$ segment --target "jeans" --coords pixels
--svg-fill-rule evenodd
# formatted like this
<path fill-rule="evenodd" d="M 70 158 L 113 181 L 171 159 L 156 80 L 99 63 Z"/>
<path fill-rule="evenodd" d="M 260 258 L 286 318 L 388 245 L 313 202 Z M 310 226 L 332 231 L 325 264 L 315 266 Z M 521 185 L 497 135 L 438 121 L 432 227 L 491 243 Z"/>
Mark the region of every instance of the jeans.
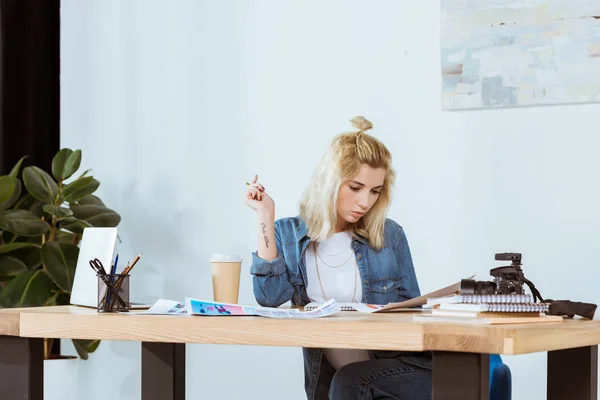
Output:
<path fill-rule="evenodd" d="M 373 359 L 347 364 L 336 372 L 330 385 L 329 396 L 330 400 L 372 400 L 376 399 L 387 400 L 430 400 L 432 396 L 432 370 L 398 359 Z"/>

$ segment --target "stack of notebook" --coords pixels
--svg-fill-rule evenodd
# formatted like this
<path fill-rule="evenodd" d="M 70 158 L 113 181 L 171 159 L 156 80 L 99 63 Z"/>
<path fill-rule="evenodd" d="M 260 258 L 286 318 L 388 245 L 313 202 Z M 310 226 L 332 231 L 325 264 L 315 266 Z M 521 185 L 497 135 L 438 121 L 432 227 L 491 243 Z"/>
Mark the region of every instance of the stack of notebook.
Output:
<path fill-rule="evenodd" d="M 544 322 L 561 321 L 562 317 L 550 316 L 545 315 L 549 306 L 545 303 L 535 303 L 533 298 L 530 294 L 514 295 L 474 295 L 456 294 L 450 296 L 428 299 L 425 308 L 431 309 L 431 313 L 415 316 L 415 320 L 437 322 L 463 322 L 489 324 L 533 322 Z"/>

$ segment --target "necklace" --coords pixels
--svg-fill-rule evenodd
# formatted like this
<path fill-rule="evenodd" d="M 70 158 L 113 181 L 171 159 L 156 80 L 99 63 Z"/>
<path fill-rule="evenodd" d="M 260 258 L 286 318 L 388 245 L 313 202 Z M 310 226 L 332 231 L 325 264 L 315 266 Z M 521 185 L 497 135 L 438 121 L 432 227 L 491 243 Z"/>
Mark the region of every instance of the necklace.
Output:
<path fill-rule="evenodd" d="M 314 256 L 317 274 L 318 279 L 321 291 L 323 298 L 328 300 L 329 298 L 326 294 L 323 287 L 320 275 L 319 268 L 317 260 L 317 252 L 315 243 L 313 241 Z M 355 297 L 356 293 L 357 281 L 357 269 L 355 265 L 354 272 L 354 288 L 352 298 L 352 302 L 356 302 Z"/>
<path fill-rule="evenodd" d="M 336 265 L 332 265 L 326 262 L 322 256 L 321 257 L 321 252 L 319 251 L 319 247 L 315 244 L 314 246 L 315 252 L 324 264 L 331 268 L 339 268 L 343 266 L 354 256 L 354 252 L 350 249 L 350 255 L 343 263 Z M 341 252 L 337 254 L 342 254 Z"/>
<path fill-rule="evenodd" d="M 319 247 L 319 251 L 320 253 L 325 255 L 331 257 L 337 256 L 343 253 L 343 251 L 340 252 L 335 254 L 329 254 L 322 249 L 320 245 Z"/>

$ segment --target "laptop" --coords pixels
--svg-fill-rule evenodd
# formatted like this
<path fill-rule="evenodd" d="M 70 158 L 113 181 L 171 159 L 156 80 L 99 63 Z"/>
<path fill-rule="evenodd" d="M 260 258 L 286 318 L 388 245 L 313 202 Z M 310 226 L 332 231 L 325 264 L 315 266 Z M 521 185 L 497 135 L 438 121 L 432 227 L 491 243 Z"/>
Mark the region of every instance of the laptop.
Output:
<path fill-rule="evenodd" d="M 111 266 L 113 260 L 117 237 L 117 227 L 86 227 L 83 232 L 75 273 L 70 300 L 71 304 L 80 306 L 97 308 L 98 290 L 98 278 L 95 272 L 88 262 L 97 258 L 109 273 Z M 140 309 L 149 308 L 151 305 L 130 302 L 130 309 Z"/>

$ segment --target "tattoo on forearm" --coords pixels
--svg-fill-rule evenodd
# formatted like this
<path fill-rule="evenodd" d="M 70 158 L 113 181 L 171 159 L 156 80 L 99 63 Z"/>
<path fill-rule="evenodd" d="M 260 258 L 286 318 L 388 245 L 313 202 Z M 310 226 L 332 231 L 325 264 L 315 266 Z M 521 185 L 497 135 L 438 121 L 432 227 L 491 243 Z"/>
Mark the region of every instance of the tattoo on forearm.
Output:
<path fill-rule="evenodd" d="M 262 232 L 264 236 L 265 245 L 267 248 L 269 247 L 269 243 L 270 241 L 266 234 L 266 227 L 265 223 L 261 223 Z"/>

